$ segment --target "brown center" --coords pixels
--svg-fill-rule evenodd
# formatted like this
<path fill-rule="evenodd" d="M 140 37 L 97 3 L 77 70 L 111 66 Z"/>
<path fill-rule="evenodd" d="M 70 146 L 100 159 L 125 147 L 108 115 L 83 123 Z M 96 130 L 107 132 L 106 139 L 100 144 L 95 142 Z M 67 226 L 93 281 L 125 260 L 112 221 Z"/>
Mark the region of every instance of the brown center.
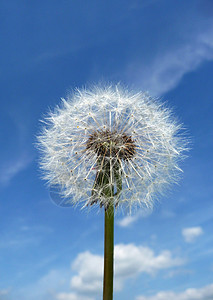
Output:
<path fill-rule="evenodd" d="M 103 158 L 110 158 L 126 160 L 131 159 L 134 155 L 136 151 L 136 147 L 135 143 L 130 136 L 125 133 L 121 133 L 114 131 L 107 130 L 103 131 L 104 130 L 99 130 L 90 135 L 86 143 L 86 149 L 92 151 L 93 151 L 99 156 Z"/>

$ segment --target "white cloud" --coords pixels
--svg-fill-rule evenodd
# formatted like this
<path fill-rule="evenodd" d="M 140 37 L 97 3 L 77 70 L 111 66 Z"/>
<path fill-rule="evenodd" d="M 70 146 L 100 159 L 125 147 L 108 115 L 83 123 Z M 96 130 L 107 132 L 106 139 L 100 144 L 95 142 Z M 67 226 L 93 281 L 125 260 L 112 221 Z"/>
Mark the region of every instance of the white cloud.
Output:
<path fill-rule="evenodd" d="M 71 278 L 71 287 L 72 288 L 81 293 L 95 293 L 102 290 L 102 286 L 103 264 L 103 257 L 98 255 L 94 255 L 87 251 L 88 252 L 81 253 L 78 255 L 72 266 L 73 270 L 77 271 L 79 274 Z"/>
<path fill-rule="evenodd" d="M 0 290 L 0 295 L 2 296 L 3 295 L 7 295 L 9 292 L 9 290 Z"/>
<path fill-rule="evenodd" d="M 182 234 L 186 242 L 190 243 L 195 241 L 197 237 L 203 234 L 203 231 L 201 227 L 191 227 L 189 228 L 185 228 L 182 230 Z"/>
<path fill-rule="evenodd" d="M 76 293 L 61 293 L 56 296 L 56 300 L 93 300 L 95 299 L 90 297 L 74 294 Z"/>
<path fill-rule="evenodd" d="M 139 211 L 133 215 L 128 215 L 121 219 L 117 221 L 117 224 L 121 227 L 128 227 L 132 225 L 134 223 L 139 219 L 141 218 L 148 217 L 151 213 L 151 209 L 146 209 L 148 210 Z"/>
<path fill-rule="evenodd" d="M 114 254 L 115 258 L 115 291 L 122 290 L 124 283 L 127 278 L 135 277 L 141 273 L 147 273 L 151 275 L 160 270 L 182 265 L 183 260 L 179 258 L 173 258 L 170 251 L 166 250 L 157 255 L 149 247 L 137 246 L 133 244 L 119 244 L 115 246 Z M 102 292 L 103 268 L 103 256 L 95 255 L 87 251 L 78 255 L 72 265 L 73 270 L 74 270 L 78 273 L 71 278 L 71 287 L 72 293 L 61 293 L 57 295 L 57 300 L 73 300 L 78 299 L 87 300 L 87 296 L 89 300 L 93 300 L 93 297 L 100 296 Z"/>
<path fill-rule="evenodd" d="M 131 224 L 135 222 L 139 219 L 139 215 L 135 215 L 131 216 L 133 215 L 129 215 L 125 217 L 119 220 L 118 220 L 117 224 L 122 227 L 127 227 L 131 225 Z"/>
<path fill-rule="evenodd" d="M 120 244 L 115 246 L 115 286 L 118 290 L 122 289 L 124 282 L 125 278 L 133 277 L 142 273 L 154 274 L 156 272 L 162 269 L 165 269 L 181 265 L 183 262 L 183 260 L 179 258 L 173 258 L 171 252 L 167 250 L 163 251 L 158 255 L 154 254 L 153 250 L 147 247 L 140 246 L 136 246 L 132 244 L 123 245 L 125 244 Z"/>
<path fill-rule="evenodd" d="M 15 160 L 12 160 L 4 165 L 1 169 L 0 176 L 0 184 L 5 185 L 9 184 L 10 181 L 20 172 L 26 168 L 31 163 L 32 159 L 28 157 L 24 156 L 25 157 L 20 157 L 20 158 L 14 161 Z"/>
<path fill-rule="evenodd" d="M 212 300 L 213 298 L 213 284 L 211 284 L 199 289 L 194 288 L 190 288 L 181 293 L 177 293 L 170 291 L 162 291 L 153 296 L 139 296 L 135 299 L 138 300 L 166 300 L 170 299 L 175 300 Z"/>
<path fill-rule="evenodd" d="M 10 298 L 8 298 L 9 296 L 9 290 L 7 289 L 3 289 L 1 290 L 0 291 L 0 300 L 6 300 Z"/>
<path fill-rule="evenodd" d="M 140 86 L 142 85 L 144 89 L 149 91 L 154 95 L 160 95 L 176 87 L 184 75 L 194 70 L 200 66 L 204 62 L 208 60 L 213 60 L 213 34 L 212 30 L 206 30 L 206 31 L 193 36 L 193 37 L 188 38 L 188 42 L 183 43 L 178 45 L 174 48 L 169 46 L 165 51 L 158 52 L 157 56 L 155 57 L 149 65 L 145 65 L 141 66 L 139 62 L 132 63 L 128 68 L 127 72 L 128 72 L 130 79 L 133 78 L 135 84 Z"/>
<path fill-rule="evenodd" d="M 2 296 L 3 295 L 7 295 L 9 292 L 9 290 L 5 289 L 4 290 L 0 290 L 0 295 Z"/>

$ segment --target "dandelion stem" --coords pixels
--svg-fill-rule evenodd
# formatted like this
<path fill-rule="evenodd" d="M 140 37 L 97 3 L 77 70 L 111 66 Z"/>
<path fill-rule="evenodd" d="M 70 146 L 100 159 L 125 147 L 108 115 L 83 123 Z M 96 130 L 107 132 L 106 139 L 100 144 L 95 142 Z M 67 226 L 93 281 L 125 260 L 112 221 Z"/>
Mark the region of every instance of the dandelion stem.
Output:
<path fill-rule="evenodd" d="M 113 276 L 114 256 L 114 205 L 113 203 L 109 205 L 108 209 L 105 209 L 105 231 L 104 252 L 104 273 L 103 292 L 103 300 L 112 300 L 113 298 Z"/>

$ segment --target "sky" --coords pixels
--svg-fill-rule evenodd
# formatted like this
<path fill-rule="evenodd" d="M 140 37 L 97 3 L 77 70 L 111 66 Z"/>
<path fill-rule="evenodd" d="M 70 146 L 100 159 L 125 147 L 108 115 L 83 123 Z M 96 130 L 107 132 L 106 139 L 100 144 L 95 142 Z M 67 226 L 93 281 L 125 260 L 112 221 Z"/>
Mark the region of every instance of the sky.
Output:
<path fill-rule="evenodd" d="M 57 1 L 53 0 L 33 1 L 2 0 L 0 16 L 0 88 L 1 92 L 0 133 L 0 300 L 100 300 L 102 293 L 104 215 L 102 211 L 92 210 L 88 212 L 77 207 L 61 208 L 53 203 L 47 186 L 41 178 L 38 164 L 39 152 L 34 145 L 41 126 L 40 121 L 49 109 L 53 109 L 70 90 L 101 82 L 121 83 L 133 89 L 145 91 L 167 102 L 185 128 L 190 139 L 191 149 L 182 167 L 184 172 L 178 185 L 174 186 L 171 192 L 155 204 L 153 211 L 138 211 L 131 215 L 115 214 L 115 275 L 114 300 L 207 300 L 213 299 L 213 192 L 212 177 L 213 161 L 212 157 L 213 137 L 212 115 L 213 111 L 213 4 L 211 0 L 161 0 Z"/>

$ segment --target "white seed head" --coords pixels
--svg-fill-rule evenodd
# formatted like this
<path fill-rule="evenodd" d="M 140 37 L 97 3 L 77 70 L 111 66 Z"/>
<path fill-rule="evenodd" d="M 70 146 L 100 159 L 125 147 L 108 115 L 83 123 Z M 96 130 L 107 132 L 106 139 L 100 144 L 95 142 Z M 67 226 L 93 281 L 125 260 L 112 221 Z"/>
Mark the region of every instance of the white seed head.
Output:
<path fill-rule="evenodd" d="M 159 101 L 150 97 L 147 93 L 133 93 L 117 86 L 95 87 L 89 90 L 84 89 L 73 92 L 66 100 L 62 98 L 62 105 L 58 107 L 46 117 L 45 124 L 42 132 L 38 138 L 38 145 L 42 153 L 40 165 L 46 179 L 50 186 L 60 187 L 61 197 L 73 204 L 81 203 L 83 207 L 97 203 L 101 207 L 107 208 L 110 201 L 113 201 L 116 207 L 127 207 L 131 210 L 133 206 L 144 206 L 152 207 L 153 203 L 172 182 L 177 182 L 178 174 L 181 170 L 178 164 L 184 157 L 183 153 L 186 149 L 186 141 L 181 133 L 182 127 L 174 120 L 170 111 Z"/>

